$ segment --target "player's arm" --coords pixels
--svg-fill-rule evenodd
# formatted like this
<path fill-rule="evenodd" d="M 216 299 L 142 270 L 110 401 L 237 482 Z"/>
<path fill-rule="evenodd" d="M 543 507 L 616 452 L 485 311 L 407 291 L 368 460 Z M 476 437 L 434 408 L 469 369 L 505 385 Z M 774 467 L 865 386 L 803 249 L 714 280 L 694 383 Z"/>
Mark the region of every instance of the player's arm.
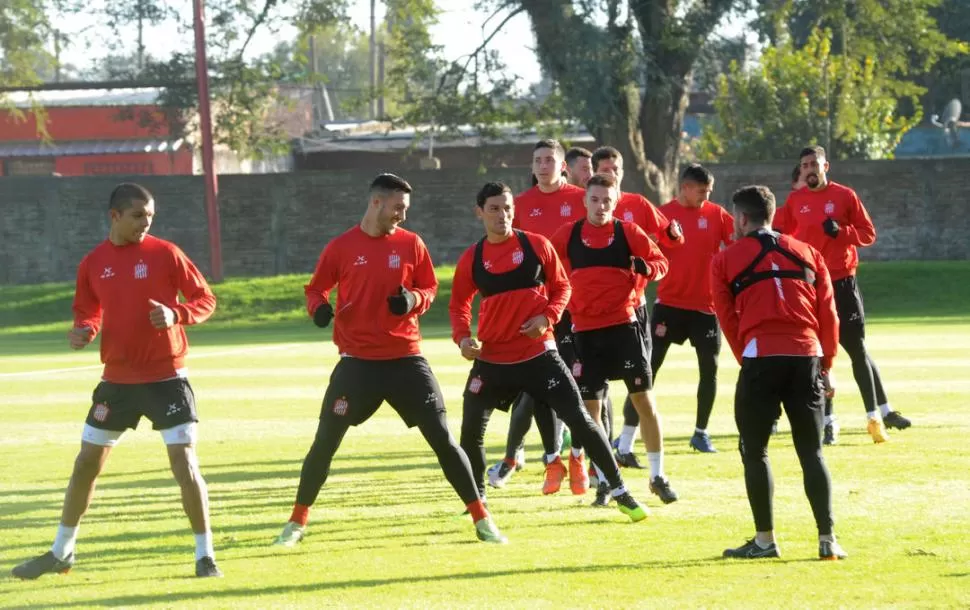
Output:
<path fill-rule="evenodd" d="M 779 233 L 788 234 L 792 234 L 796 227 L 790 212 L 794 207 L 791 194 L 789 195 L 784 206 L 777 210 L 772 224 L 772 228 Z"/>
<path fill-rule="evenodd" d="M 333 308 L 329 301 L 329 295 L 334 286 L 338 283 L 340 269 L 337 248 L 333 246 L 334 242 L 330 242 L 324 249 L 320 256 L 314 272 L 309 283 L 304 286 L 307 312 L 317 326 L 324 327 L 329 324 L 334 315 Z"/>
<path fill-rule="evenodd" d="M 658 281 L 664 277 L 669 270 L 669 261 L 659 248 L 640 227 L 631 223 L 623 223 L 622 226 L 627 238 L 631 254 L 631 267 L 634 273 L 644 276 L 647 280 Z"/>
<path fill-rule="evenodd" d="M 416 262 L 409 292 L 415 296 L 415 303 L 408 313 L 409 315 L 418 316 L 422 315 L 430 309 L 438 290 L 438 281 L 434 271 L 433 263 L 425 243 L 419 236 L 416 240 Z"/>
<path fill-rule="evenodd" d="M 711 282 L 716 315 L 724 336 L 728 343 L 739 364 L 742 360 L 743 348 L 739 334 L 740 321 L 735 306 L 735 298 L 730 289 L 729 282 L 726 276 L 726 263 L 723 251 L 712 259 L 711 272 Z"/>
<path fill-rule="evenodd" d="M 456 266 L 452 286 L 452 291 L 449 303 L 449 313 L 452 330 L 452 337 L 454 341 L 461 349 L 462 355 L 468 359 L 474 359 L 481 351 L 477 342 L 472 336 L 471 327 L 473 298 L 478 291 L 473 279 L 472 268 L 472 260 L 474 256 L 474 246 L 463 254 Z"/>
<path fill-rule="evenodd" d="M 839 242 L 849 245 L 864 247 L 874 245 L 876 238 L 876 231 L 871 218 L 856 193 L 852 190 L 848 208 L 848 223 L 840 227 L 835 239 Z"/>
<path fill-rule="evenodd" d="M 174 252 L 176 262 L 178 290 L 183 295 L 185 302 L 177 304 L 171 308 L 175 314 L 175 322 L 179 324 L 188 325 L 201 323 L 208 319 L 216 309 L 216 297 L 202 274 L 196 266 L 181 250 L 176 248 Z"/>
<path fill-rule="evenodd" d="M 74 325 L 68 335 L 71 349 L 81 349 L 93 340 L 99 331 L 102 323 L 102 309 L 99 298 L 90 284 L 87 257 L 80 262 L 77 272 L 75 293 L 72 306 L 74 317 Z"/>
<path fill-rule="evenodd" d="M 567 279 L 571 273 L 571 268 L 568 256 L 568 243 L 572 233 L 575 223 L 569 223 L 560 227 L 553 235 L 550 240 L 552 247 L 564 269 Z"/>
<path fill-rule="evenodd" d="M 549 298 L 549 302 L 544 313 L 549 322 L 549 326 L 553 326 L 559 322 L 571 296 L 571 285 L 564 266 L 551 242 L 543 237 L 535 236 L 530 239 L 542 263 Z"/>
<path fill-rule="evenodd" d="M 655 232 L 658 238 L 658 243 L 667 248 L 676 248 L 681 246 L 685 243 L 685 239 L 682 228 L 679 222 L 675 220 L 671 221 L 658 209 L 647 200 L 643 199 L 647 212 L 648 222 L 656 227 Z M 643 226 L 643 228 L 649 235 L 652 231 Z"/>
<path fill-rule="evenodd" d="M 729 213 L 724 208 L 720 208 L 721 222 L 722 231 L 721 240 L 725 247 L 734 243 L 738 236 L 735 235 L 735 229 L 733 216 Z"/>
<path fill-rule="evenodd" d="M 834 298 L 834 292 L 829 271 L 826 266 L 822 255 L 815 251 L 813 265 L 816 271 L 815 292 L 816 296 L 815 311 L 819 326 L 819 340 L 823 351 L 822 368 L 826 371 L 830 370 L 838 350 L 839 328 L 839 321 Z"/>

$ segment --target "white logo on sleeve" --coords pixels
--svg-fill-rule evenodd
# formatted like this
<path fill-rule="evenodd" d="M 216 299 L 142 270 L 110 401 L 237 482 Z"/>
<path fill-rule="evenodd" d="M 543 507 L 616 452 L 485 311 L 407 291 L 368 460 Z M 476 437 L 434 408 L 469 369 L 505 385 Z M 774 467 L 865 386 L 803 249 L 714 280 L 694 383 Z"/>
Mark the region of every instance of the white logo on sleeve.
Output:
<path fill-rule="evenodd" d="M 148 267 L 143 260 L 139 260 L 139 262 L 135 265 L 134 270 L 134 279 L 146 279 L 148 276 Z"/>
<path fill-rule="evenodd" d="M 518 265 L 522 263 L 524 259 L 524 253 L 518 249 L 513 252 L 512 256 L 512 260 L 513 264 Z"/>
<path fill-rule="evenodd" d="M 391 253 L 388 258 L 388 269 L 399 269 L 401 265 L 401 260 L 400 256 L 396 253 Z"/>
<path fill-rule="evenodd" d="M 366 256 L 362 255 L 358 255 L 360 256 L 357 256 L 355 262 L 354 261 L 354 266 L 362 266 L 367 264 L 367 260 Z"/>
<path fill-rule="evenodd" d="M 105 279 L 110 278 L 115 276 L 115 272 L 114 274 L 112 267 L 108 266 L 106 267 L 105 267 L 100 277 L 100 279 Z"/>

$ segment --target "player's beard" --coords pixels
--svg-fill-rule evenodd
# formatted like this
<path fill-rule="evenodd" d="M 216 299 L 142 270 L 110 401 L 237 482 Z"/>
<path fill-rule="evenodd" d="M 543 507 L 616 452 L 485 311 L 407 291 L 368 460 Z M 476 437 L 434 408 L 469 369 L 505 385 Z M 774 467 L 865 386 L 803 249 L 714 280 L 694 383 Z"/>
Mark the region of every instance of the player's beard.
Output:
<path fill-rule="evenodd" d="M 805 176 L 804 181 L 806 185 L 810 188 L 817 188 L 820 183 L 820 177 L 816 174 L 812 173 Z"/>

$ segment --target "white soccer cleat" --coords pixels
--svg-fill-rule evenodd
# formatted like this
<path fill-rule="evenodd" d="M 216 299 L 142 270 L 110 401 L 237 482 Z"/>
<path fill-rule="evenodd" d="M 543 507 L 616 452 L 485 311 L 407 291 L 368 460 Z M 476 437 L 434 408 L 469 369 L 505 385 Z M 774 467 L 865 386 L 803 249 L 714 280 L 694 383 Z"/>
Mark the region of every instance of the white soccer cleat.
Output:
<path fill-rule="evenodd" d="M 274 546 L 292 547 L 299 543 L 304 538 L 306 527 L 291 521 L 285 525 L 282 532 L 273 543 Z"/>

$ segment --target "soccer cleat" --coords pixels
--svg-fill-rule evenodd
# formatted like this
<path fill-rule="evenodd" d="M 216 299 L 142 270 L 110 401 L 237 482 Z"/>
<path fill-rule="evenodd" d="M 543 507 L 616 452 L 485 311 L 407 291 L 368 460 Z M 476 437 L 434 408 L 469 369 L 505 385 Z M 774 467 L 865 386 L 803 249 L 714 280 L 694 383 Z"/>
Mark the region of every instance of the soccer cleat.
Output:
<path fill-rule="evenodd" d="M 646 467 L 640 462 L 635 453 L 632 452 L 628 453 L 622 453 L 616 452 L 614 456 L 617 463 L 620 467 L 624 467 L 636 469 L 645 469 Z"/>
<path fill-rule="evenodd" d="M 823 445 L 833 445 L 837 444 L 840 430 L 840 428 L 836 420 L 833 419 L 829 424 L 825 424 L 823 434 Z"/>
<path fill-rule="evenodd" d="M 726 549 L 723 553 L 723 557 L 728 558 L 748 559 L 771 558 L 781 557 L 777 544 L 773 541 L 766 549 L 759 546 L 753 538 L 738 548 Z"/>
<path fill-rule="evenodd" d="M 868 418 L 867 428 L 868 434 L 871 436 L 874 443 L 882 443 L 889 440 L 883 421 L 877 417 L 877 418 Z"/>
<path fill-rule="evenodd" d="M 502 460 L 487 470 L 489 485 L 495 488 L 501 488 L 505 486 L 507 482 L 518 468 L 509 464 L 506 460 Z"/>
<path fill-rule="evenodd" d="M 604 481 L 605 482 L 599 482 L 597 486 L 595 498 L 591 505 L 594 507 L 607 507 L 612 498 L 611 494 L 611 490 L 608 483 Z"/>
<path fill-rule="evenodd" d="M 502 544 L 508 543 L 508 539 L 500 532 L 489 516 L 480 520 L 475 523 L 476 535 L 479 540 L 487 543 Z"/>
<path fill-rule="evenodd" d="M 222 577 L 223 573 L 218 568 L 213 558 L 209 556 L 205 556 L 198 560 L 197 559 L 195 572 L 197 577 Z"/>
<path fill-rule="evenodd" d="M 545 478 L 542 489 L 543 495 L 551 495 L 559 492 L 562 482 L 566 475 L 566 467 L 563 463 L 561 458 L 557 456 L 553 461 L 546 464 L 545 471 Z"/>
<path fill-rule="evenodd" d="M 884 424 L 887 429 L 894 428 L 899 430 L 903 430 L 911 426 L 911 421 L 903 416 L 897 411 L 891 411 L 882 418 Z"/>
<path fill-rule="evenodd" d="M 570 452 L 569 459 L 569 469 L 570 489 L 574 495 L 584 495 L 590 486 L 590 477 L 586 471 L 585 457 L 582 453 L 577 457 Z"/>
<path fill-rule="evenodd" d="M 658 496 L 664 504 L 669 504 L 678 500 L 678 497 L 676 493 L 670 486 L 669 480 L 664 477 L 658 476 L 651 479 L 649 487 L 651 492 Z"/>
<path fill-rule="evenodd" d="M 41 555 L 18 565 L 12 571 L 12 575 L 18 578 L 31 580 L 39 578 L 42 574 L 53 573 L 66 574 L 70 571 L 74 564 L 74 553 L 69 554 L 64 560 L 57 559 L 51 550 Z"/>
<path fill-rule="evenodd" d="M 304 538 L 306 528 L 297 523 L 290 521 L 284 527 L 281 533 L 273 543 L 274 546 L 293 547 Z"/>
<path fill-rule="evenodd" d="M 716 453 L 717 449 L 713 445 L 710 437 L 707 432 L 700 432 L 695 430 L 689 442 L 689 446 L 698 452 L 707 453 Z"/>
<path fill-rule="evenodd" d="M 614 498 L 617 503 L 617 507 L 634 522 L 638 522 L 646 519 L 648 514 L 646 508 L 638 503 L 627 491 Z"/>
<path fill-rule="evenodd" d="M 820 541 L 819 544 L 819 558 L 822 560 L 837 560 L 846 559 L 848 555 L 840 545 L 838 542 Z"/>

